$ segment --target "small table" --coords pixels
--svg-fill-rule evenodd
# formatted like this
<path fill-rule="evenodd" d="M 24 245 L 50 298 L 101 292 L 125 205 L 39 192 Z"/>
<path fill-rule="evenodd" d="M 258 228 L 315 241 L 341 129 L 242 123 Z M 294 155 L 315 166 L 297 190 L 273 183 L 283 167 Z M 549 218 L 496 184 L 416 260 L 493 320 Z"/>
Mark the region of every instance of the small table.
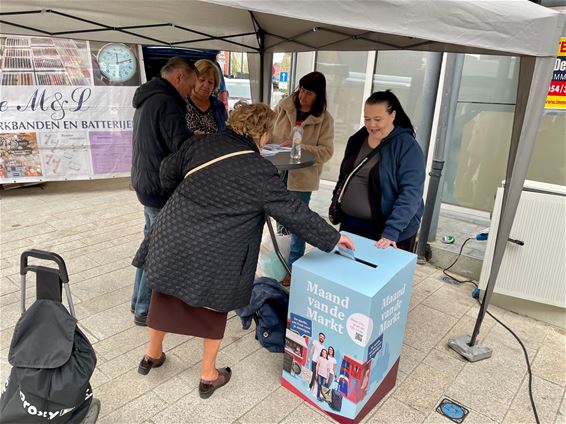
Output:
<path fill-rule="evenodd" d="M 267 157 L 265 158 L 275 165 L 279 172 L 286 172 L 290 170 L 303 168 L 311 166 L 316 163 L 315 155 L 310 152 L 306 151 L 302 151 L 300 160 L 294 160 L 290 158 L 290 152 L 281 152 L 273 156 Z"/>
<path fill-rule="evenodd" d="M 315 155 L 310 152 L 302 150 L 301 157 L 298 161 L 290 158 L 290 152 L 281 152 L 273 156 L 265 157 L 268 160 L 277 168 L 283 179 L 289 170 L 299 169 L 309 167 L 316 163 Z M 276 239 L 274 230 L 269 216 L 266 216 L 266 220 L 274 249 L 279 259 L 289 274 L 292 274 L 286 260 L 283 257 L 279 249 Z"/>

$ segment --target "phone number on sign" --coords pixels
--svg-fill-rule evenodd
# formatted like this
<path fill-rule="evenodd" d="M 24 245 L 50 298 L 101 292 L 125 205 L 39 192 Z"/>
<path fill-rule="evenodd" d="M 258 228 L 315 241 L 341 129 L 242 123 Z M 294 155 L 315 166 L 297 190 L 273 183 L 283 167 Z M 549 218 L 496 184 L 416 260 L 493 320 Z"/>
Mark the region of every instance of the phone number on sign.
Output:
<path fill-rule="evenodd" d="M 548 93 L 552 95 L 566 95 L 566 83 L 564 82 L 552 82 L 549 88 L 549 89 Z"/>

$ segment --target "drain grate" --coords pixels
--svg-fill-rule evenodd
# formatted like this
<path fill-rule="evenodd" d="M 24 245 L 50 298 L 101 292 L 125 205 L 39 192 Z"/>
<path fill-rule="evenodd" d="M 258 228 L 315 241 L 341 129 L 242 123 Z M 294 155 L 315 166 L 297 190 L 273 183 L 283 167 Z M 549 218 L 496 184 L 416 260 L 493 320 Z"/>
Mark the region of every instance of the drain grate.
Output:
<path fill-rule="evenodd" d="M 467 408 L 451 399 L 445 398 L 439 403 L 435 410 L 440 414 L 446 417 L 452 421 L 456 423 L 462 423 L 465 419 L 469 413 L 469 411 Z"/>

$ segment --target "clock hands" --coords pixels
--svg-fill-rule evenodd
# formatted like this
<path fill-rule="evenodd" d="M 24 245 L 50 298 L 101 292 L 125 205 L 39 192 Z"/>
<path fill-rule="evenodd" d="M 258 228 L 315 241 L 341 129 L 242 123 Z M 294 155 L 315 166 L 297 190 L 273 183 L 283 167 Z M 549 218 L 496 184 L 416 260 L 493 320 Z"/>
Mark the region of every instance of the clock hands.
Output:
<path fill-rule="evenodd" d="M 130 59 L 123 60 L 121 61 L 117 61 L 116 64 L 120 64 L 126 62 L 132 62 L 132 61 L 131 57 Z"/>

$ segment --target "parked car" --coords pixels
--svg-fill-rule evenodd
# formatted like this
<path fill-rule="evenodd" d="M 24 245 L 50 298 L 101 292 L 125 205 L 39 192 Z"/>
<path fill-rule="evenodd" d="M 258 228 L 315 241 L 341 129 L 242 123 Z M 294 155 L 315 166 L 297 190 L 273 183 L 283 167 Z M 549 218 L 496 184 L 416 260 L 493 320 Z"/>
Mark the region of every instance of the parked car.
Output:
<path fill-rule="evenodd" d="M 146 78 L 148 81 L 154 77 L 159 75 L 161 69 L 165 64 L 169 58 L 177 56 L 186 57 L 195 62 L 200 59 L 207 59 L 215 63 L 218 68 L 220 77 L 220 85 L 217 94 L 218 97 L 228 109 L 228 99 L 225 81 L 223 73 L 216 59 L 219 50 L 209 50 L 182 48 L 173 48 L 154 46 L 143 46 L 143 56 Z"/>
<path fill-rule="evenodd" d="M 250 83 L 248 79 L 234 79 L 226 78 L 225 81 L 228 99 L 228 109 L 233 110 L 235 103 L 241 100 L 251 103 L 252 101 L 251 94 Z"/>

